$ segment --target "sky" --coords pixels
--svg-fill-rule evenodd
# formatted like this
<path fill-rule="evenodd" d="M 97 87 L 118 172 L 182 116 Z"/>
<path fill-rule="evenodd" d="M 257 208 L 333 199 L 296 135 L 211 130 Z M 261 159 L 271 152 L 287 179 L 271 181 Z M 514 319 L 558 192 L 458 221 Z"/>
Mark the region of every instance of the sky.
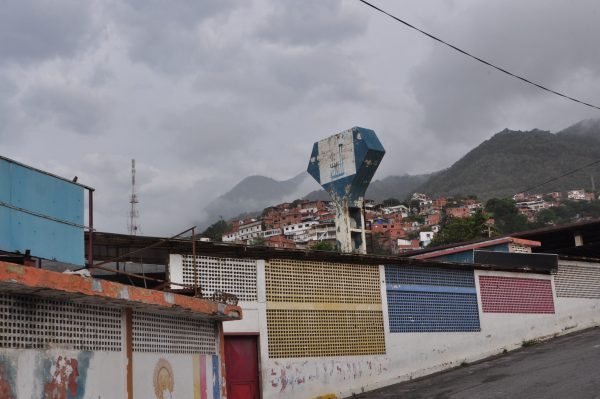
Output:
<path fill-rule="evenodd" d="M 391 175 L 426 173 L 446 168 L 480 143 L 505 128 L 520 130 L 538 129 L 558 131 L 582 119 L 599 117 L 600 112 L 539 90 L 475 62 L 394 21 L 355 0 L 213 0 L 168 2 L 153 0 L 7 0 L 0 10 L 0 155 L 94 186 L 94 220 L 97 230 L 126 233 L 132 157 L 136 160 L 141 230 L 145 235 L 172 235 L 206 219 L 203 207 L 247 176 L 258 174 L 285 180 L 305 171 L 314 142 L 355 125 L 375 130 L 387 151 L 375 179 Z M 547 86 L 596 105 L 600 104 L 599 2 L 593 0 L 566 2 L 499 0 L 441 0 L 437 2 L 372 0 L 377 6 L 484 59 Z"/>

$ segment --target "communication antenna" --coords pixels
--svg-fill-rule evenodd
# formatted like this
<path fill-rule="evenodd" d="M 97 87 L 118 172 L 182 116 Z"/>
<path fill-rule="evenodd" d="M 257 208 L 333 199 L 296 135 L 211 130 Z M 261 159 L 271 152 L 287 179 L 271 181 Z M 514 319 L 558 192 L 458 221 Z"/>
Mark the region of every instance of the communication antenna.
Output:
<path fill-rule="evenodd" d="M 139 212 L 137 208 L 138 200 L 135 187 L 135 176 L 136 172 L 135 165 L 135 159 L 132 159 L 131 164 L 131 187 L 130 206 L 130 210 L 128 220 L 128 231 L 130 235 L 136 235 L 140 232 L 139 219 Z"/>

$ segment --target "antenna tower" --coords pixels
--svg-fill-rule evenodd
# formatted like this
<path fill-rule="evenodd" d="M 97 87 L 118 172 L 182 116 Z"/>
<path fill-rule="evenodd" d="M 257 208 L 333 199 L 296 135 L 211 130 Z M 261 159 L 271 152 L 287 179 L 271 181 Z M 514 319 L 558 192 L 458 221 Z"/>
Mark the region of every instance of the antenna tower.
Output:
<path fill-rule="evenodd" d="M 137 235 L 140 231 L 139 220 L 139 212 L 137 209 L 138 200 L 135 187 L 135 176 L 136 172 L 135 165 L 135 159 L 132 159 L 131 166 L 131 184 L 130 209 L 128 220 L 128 231 L 130 235 Z"/>

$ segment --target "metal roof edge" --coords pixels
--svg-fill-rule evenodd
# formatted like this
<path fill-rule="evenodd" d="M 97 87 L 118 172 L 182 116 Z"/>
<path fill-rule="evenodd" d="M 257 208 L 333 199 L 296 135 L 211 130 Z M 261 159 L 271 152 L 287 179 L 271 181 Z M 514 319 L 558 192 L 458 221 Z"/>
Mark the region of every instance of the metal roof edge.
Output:
<path fill-rule="evenodd" d="M 38 168 L 33 167 L 12 159 L 8 158 L 4 156 L 0 155 L 0 159 L 20 166 L 40 173 L 53 177 L 58 179 L 81 187 L 87 189 L 91 191 L 95 191 L 95 188 L 80 183 L 74 182 L 68 179 L 46 171 Z"/>
<path fill-rule="evenodd" d="M 139 307 L 152 308 L 163 312 L 184 313 L 192 317 L 202 317 L 216 319 L 221 321 L 242 319 L 242 309 L 238 306 L 228 305 L 211 301 L 205 299 L 189 297 L 170 292 L 166 292 L 131 286 L 105 280 L 73 274 L 61 273 L 0 261 L 0 284 L 5 290 L 8 286 L 12 292 L 35 293 L 42 291 L 51 291 L 62 297 L 76 299 L 80 298 L 95 299 L 123 307 Z"/>

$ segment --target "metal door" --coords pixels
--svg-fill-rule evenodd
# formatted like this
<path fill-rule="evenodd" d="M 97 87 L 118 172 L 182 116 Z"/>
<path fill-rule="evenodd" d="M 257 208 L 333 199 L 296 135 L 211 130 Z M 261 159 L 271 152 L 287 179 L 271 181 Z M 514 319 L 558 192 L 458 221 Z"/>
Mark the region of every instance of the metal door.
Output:
<path fill-rule="evenodd" d="M 228 399 L 259 399 L 260 395 L 258 365 L 258 355 L 257 340 L 258 336 L 232 335 L 225 335 L 225 354 L 227 395 Z"/>

